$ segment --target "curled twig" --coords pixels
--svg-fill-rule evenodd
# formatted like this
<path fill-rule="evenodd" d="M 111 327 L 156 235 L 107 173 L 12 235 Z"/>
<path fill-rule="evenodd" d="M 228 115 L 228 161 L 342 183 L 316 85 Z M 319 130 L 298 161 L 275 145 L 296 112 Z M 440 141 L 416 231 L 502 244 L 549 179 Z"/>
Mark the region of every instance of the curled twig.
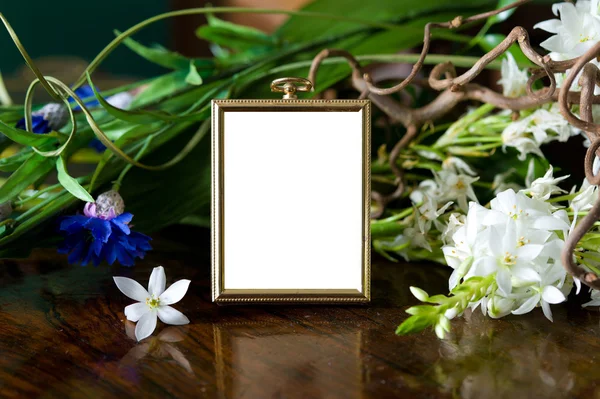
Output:
<path fill-rule="evenodd" d="M 431 41 L 431 28 L 437 28 L 456 29 L 466 23 L 483 20 L 506 11 L 517 7 L 530 1 L 531 0 L 520 0 L 501 8 L 466 18 L 458 16 L 450 21 L 441 23 L 429 23 L 425 25 L 423 45 L 418 61 L 414 65 L 409 75 L 398 85 L 388 88 L 379 88 L 374 85 L 369 74 L 365 75 L 364 79 L 370 92 L 381 95 L 387 95 L 395 93 L 402 90 L 409 85 L 421 69 L 424 63 L 426 57 L 429 52 Z"/>
<path fill-rule="evenodd" d="M 587 271 L 576 263 L 573 258 L 575 249 L 578 243 L 600 217 L 600 197 L 599 197 L 590 211 L 581 220 L 569 235 L 565 242 L 561 255 L 563 265 L 569 274 L 578 279 L 590 287 L 596 289 L 600 289 L 600 280 L 598 276 L 593 273 Z"/>

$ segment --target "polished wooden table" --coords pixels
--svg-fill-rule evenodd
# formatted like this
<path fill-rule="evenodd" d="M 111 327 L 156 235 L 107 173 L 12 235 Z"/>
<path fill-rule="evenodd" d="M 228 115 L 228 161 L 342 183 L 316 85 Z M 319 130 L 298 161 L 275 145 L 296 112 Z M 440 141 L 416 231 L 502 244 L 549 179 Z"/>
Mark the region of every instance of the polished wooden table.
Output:
<path fill-rule="evenodd" d="M 417 284 L 432 293 L 445 293 L 448 269 L 426 264 L 397 264 L 373 258 L 373 302 L 367 306 L 269 306 L 219 307 L 210 302 L 208 235 L 206 231 L 172 229 L 154 241 L 155 250 L 134 268 L 68 266 L 64 258 L 46 250 L 35 252 L 29 259 L 3 261 L 0 267 L 0 398 L 135 398 L 361 398 L 365 397 L 440 398 L 600 398 L 600 314 L 580 309 L 577 304 L 554 306 L 555 323 L 548 322 L 538 308 L 530 315 L 490 321 L 478 312 L 454 323 L 452 336 L 442 342 L 430 331 L 408 337 L 397 337 L 393 330 L 406 316 L 404 309 L 416 301 L 409 295 L 408 286 Z M 111 276 L 124 275 L 146 283 L 153 266 L 164 265 L 169 283 L 181 278 L 192 278 L 189 293 L 177 306 L 193 322 L 185 327 L 159 325 L 154 336 L 138 344 L 131 338 L 134 325 L 126 321 L 122 309 L 132 302 L 118 291 Z"/>

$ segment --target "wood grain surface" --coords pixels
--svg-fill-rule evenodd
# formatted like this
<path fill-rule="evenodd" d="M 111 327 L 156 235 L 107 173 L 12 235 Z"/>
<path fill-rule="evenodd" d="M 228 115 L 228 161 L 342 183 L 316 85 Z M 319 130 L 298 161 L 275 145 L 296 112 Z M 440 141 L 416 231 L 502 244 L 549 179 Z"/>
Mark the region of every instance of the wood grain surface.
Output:
<path fill-rule="evenodd" d="M 363 306 L 216 306 L 210 302 L 208 232 L 199 230 L 175 228 L 154 241 L 155 250 L 134 268 L 68 266 L 65 259 L 49 250 L 35 252 L 28 260 L 3 261 L 0 267 L 0 398 L 168 398 L 385 398 L 600 398 L 600 367 L 597 362 L 600 346 L 600 314 L 580 309 L 577 303 L 554 306 L 555 323 L 548 322 L 538 308 L 530 315 L 491 321 L 477 312 L 454 323 L 451 338 L 439 341 L 431 331 L 407 337 L 394 336 L 394 329 L 406 316 L 403 309 L 416 301 L 409 295 L 408 286 L 417 285 L 433 293 L 446 291 L 448 269 L 426 264 L 397 264 L 373 258 L 373 303 Z M 112 281 L 112 275 L 128 276 L 146 284 L 152 267 L 163 264 L 169 284 L 181 278 L 193 279 L 187 296 L 175 306 L 190 318 L 191 325 L 178 327 L 159 324 L 153 336 L 139 343 L 131 338 L 134 325 L 126 321 L 122 309 L 132 301 L 121 294 Z"/>

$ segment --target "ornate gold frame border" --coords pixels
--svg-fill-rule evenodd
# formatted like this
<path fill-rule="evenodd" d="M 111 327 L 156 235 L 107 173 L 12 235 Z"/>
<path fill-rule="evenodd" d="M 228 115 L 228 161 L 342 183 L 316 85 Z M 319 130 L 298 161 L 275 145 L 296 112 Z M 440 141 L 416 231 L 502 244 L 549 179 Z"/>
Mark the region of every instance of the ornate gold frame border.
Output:
<path fill-rule="evenodd" d="M 370 170 L 371 138 L 371 106 L 369 100 L 212 100 L 212 152 L 211 156 L 212 166 L 211 247 L 212 277 L 212 301 L 221 304 L 242 303 L 357 303 L 370 301 L 371 254 L 370 235 L 371 177 Z M 312 289 L 308 290 L 286 289 L 224 289 L 224 261 L 223 257 L 224 241 L 224 229 L 223 225 L 224 215 L 224 164 L 223 160 L 224 115 L 226 111 L 249 112 L 257 111 L 340 112 L 354 112 L 363 111 L 363 232 L 362 291 L 351 289 Z"/>

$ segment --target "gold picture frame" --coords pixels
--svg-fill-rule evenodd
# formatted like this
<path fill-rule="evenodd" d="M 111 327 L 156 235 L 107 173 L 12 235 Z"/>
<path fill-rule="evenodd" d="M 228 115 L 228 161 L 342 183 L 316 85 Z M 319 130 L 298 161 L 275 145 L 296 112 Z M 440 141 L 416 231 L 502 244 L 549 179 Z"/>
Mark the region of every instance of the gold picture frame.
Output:
<path fill-rule="evenodd" d="M 280 100 L 212 100 L 212 204 L 211 208 L 212 238 L 211 256 L 212 268 L 212 300 L 218 304 L 279 303 L 358 303 L 370 301 L 370 153 L 371 109 L 369 100 L 311 100 L 284 99 Z M 339 113 L 339 118 L 346 118 L 346 113 L 357 113 L 351 118 L 360 118 L 361 124 L 360 148 L 354 152 L 361 154 L 361 195 L 360 236 L 361 242 L 348 246 L 355 249 L 356 245 L 360 245 L 360 283 L 358 288 L 324 287 L 315 288 L 275 287 L 246 287 L 226 288 L 224 276 L 228 273 L 224 255 L 226 239 L 225 231 L 226 201 L 225 181 L 227 173 L 224 159 L 226 130 L 225 119 L 233 121 L 234 112 L 237 118 L 249 113 L 258 113 L 265 116 L 262 123 L 269 124 L 274 116 L 284 115 L 302 118 L 318 117 L 328 119 Z M 263 240 L 267 237 L 248 237 L 251 239 Z M 285 123 L 280 128 L 285 131 Z M 254 208 L 251 212 L 261 212 Z M 359 220 L 354 214 L 353 220 Z M 232 127 L 234 122 L 228 122 Z M 228 275 L 233 276 L 232 270 Z M 313 276 L 316 280 L 320 276 Z"/>

